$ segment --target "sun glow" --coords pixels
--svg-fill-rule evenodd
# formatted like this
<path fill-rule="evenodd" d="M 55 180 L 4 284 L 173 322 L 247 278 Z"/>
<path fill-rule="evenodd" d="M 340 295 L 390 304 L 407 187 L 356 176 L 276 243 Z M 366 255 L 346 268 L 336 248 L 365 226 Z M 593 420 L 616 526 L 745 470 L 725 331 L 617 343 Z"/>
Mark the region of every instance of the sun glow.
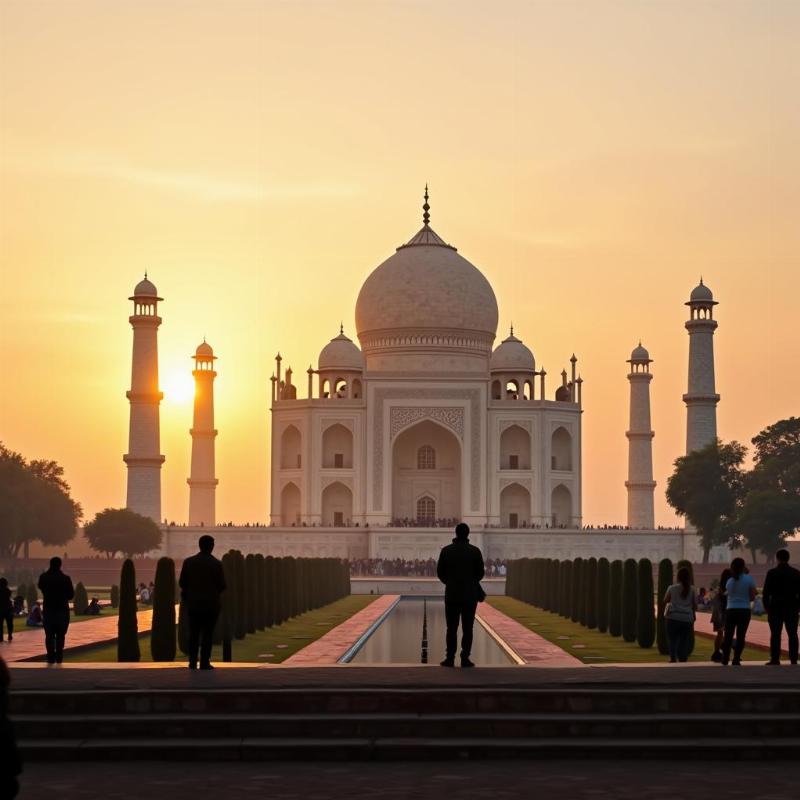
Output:
<path fill-rule="evenodd" d="M 193 378 L 188 373 L 175 372 L 167 376 L 164 383 L 163 389 L 165 400 L 171 403 L 183 405 L 193 401 L 195 388 Z"/>

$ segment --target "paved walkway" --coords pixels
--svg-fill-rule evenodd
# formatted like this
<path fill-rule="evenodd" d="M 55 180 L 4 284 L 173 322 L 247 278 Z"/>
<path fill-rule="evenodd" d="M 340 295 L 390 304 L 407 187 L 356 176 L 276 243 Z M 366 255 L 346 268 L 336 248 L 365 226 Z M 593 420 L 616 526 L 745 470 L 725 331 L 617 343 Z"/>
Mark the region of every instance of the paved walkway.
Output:
<path fill-rule="evenodd" d="M 305 647 L 284 661 L 282 665 L 295 666 L 316 666 L 336 664 L 339 660 L 380 617 L 399 600 L 399 595 L 382 595 L 367 606 L 314 642 Z"/>
<path fill-rule="evenodd" d="M 525 664 L 546 667 L 584 667 L 583 662 L 547 640 L 487 603 L 483 603 L 479 605 L 477 616 L 509 646 L 514 653 L 520 657 Z"/>
<path fill-rule="evenodd" d="M 69 625 L 65 650 L 69 651 L 107 642 L 117 639 L 118 616 L 108 616 Z M 26 629 L 16 632 L 12 642 L 4 641 L 0 647 L 0 654 L 6 662 L 20 662 L 45 655 L 45 645 L 43 629 Z M 138 628 L 139 634 L 151 630 L 153 611 L 151 607 L 137 613 Z"/>
<path fill-rule="evenodd" d="M 762 619 L 752 618 L 746 634 L 746 642 L 748 646 L 753 645 L 769 649 L 770 639 L 770 632 L 768 622 Z M 711 615 L 707 613 L 698 613 L 695 624 L 695 630 L 698 634 L 714 637 L 715 635 L 711 621 Z M 788 643 L 784 632 L 781 651 L 783 655 L 788 655 Z"/>

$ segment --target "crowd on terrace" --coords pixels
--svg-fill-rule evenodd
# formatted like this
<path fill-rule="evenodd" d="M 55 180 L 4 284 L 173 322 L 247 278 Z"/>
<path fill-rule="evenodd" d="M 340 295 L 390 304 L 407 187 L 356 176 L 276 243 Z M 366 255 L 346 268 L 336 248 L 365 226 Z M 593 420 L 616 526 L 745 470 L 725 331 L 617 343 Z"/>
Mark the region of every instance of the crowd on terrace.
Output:
<path fill-rule="evenodd" d="M 437 559 L 408 560 L 404 559 L 357 559 L 349 561 L 350 573 L 353 577 L 377 576 L 406 577 L 436 577 Z M 498 559 L 486 559 L 485 564 L 485 577 L 506 577 L 506 561 Z"/>

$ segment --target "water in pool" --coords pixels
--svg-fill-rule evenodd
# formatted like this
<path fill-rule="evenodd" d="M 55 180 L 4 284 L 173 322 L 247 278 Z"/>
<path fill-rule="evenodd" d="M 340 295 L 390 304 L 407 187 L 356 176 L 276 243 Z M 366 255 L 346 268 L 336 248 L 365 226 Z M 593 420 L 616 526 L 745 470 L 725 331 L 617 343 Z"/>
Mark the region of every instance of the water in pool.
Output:
<path fill-rule="evenodd" d="M 423 608 L 427 606 L 428 663 L 437 664 L 445 657 L 445 629 L 444 602 L 442 598 L 430 598 L 424 603 L 422 598 L 402 598 L 384 621 L 365 642 L 349 663 L 358 664 L 394 664 L 421 664 L 421 646 L 423 623 Z M 474 627 L 474 639 L 471 658 L 477 665 L 511 665 L 511 661 L 505 652 L 476 620 Z"/>

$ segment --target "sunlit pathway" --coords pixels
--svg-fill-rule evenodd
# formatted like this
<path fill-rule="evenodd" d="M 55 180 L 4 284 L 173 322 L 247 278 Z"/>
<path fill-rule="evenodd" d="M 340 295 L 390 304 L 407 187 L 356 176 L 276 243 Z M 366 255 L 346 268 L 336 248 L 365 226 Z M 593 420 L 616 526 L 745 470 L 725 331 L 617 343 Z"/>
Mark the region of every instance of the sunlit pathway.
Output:
<path fill-rule="evenodd" d="M 118 616 L 109 616 L 92 620 L 82 621 L 78 624 L 70 624 L 66 639 L 66 659 L 70 650 L 111 641 L 117 638 Z M 44 632 L 42 628 L 32 629 L 27 628 L 15 634 L 12 642 L 4 641 L 0 649 L 0 654 L 8 662 L 24 661 L 45 654 Z M 138 628 L 140 633 L 149 631 L 152 626 L 152 608 L 137 612 Z"/>
<path fill-rule="evenodd" d="M 526 664 L 551 667 L 584 667 L 583 662 L 563 650 L 487 603 L 481 603 L 479 607 L 477 616 L 491 628 Z"/>
<path fill-rule="evenodd" d="M 758 619 L 752 619 L 748 628 L 745 641 L 749 644 L 756 645 L 769 649 L 770 637 L 770 632 L 768 622 Z M 713 636 L 715 635 L 711 621 L 711 614 L 699 613 L 695 623 L 695 631 L 700 634 Z M 788 654 L 787 643 L 785 632 L 782 638 L 782 654 Z"/>
<path fill-rule="evenodd" d="M 283 662 L 287 666 L 311 666 L 335 664 L 382 615 L 395 604 L 399 597 L 398 595 L 383 595 L 342 623 Z"/>

